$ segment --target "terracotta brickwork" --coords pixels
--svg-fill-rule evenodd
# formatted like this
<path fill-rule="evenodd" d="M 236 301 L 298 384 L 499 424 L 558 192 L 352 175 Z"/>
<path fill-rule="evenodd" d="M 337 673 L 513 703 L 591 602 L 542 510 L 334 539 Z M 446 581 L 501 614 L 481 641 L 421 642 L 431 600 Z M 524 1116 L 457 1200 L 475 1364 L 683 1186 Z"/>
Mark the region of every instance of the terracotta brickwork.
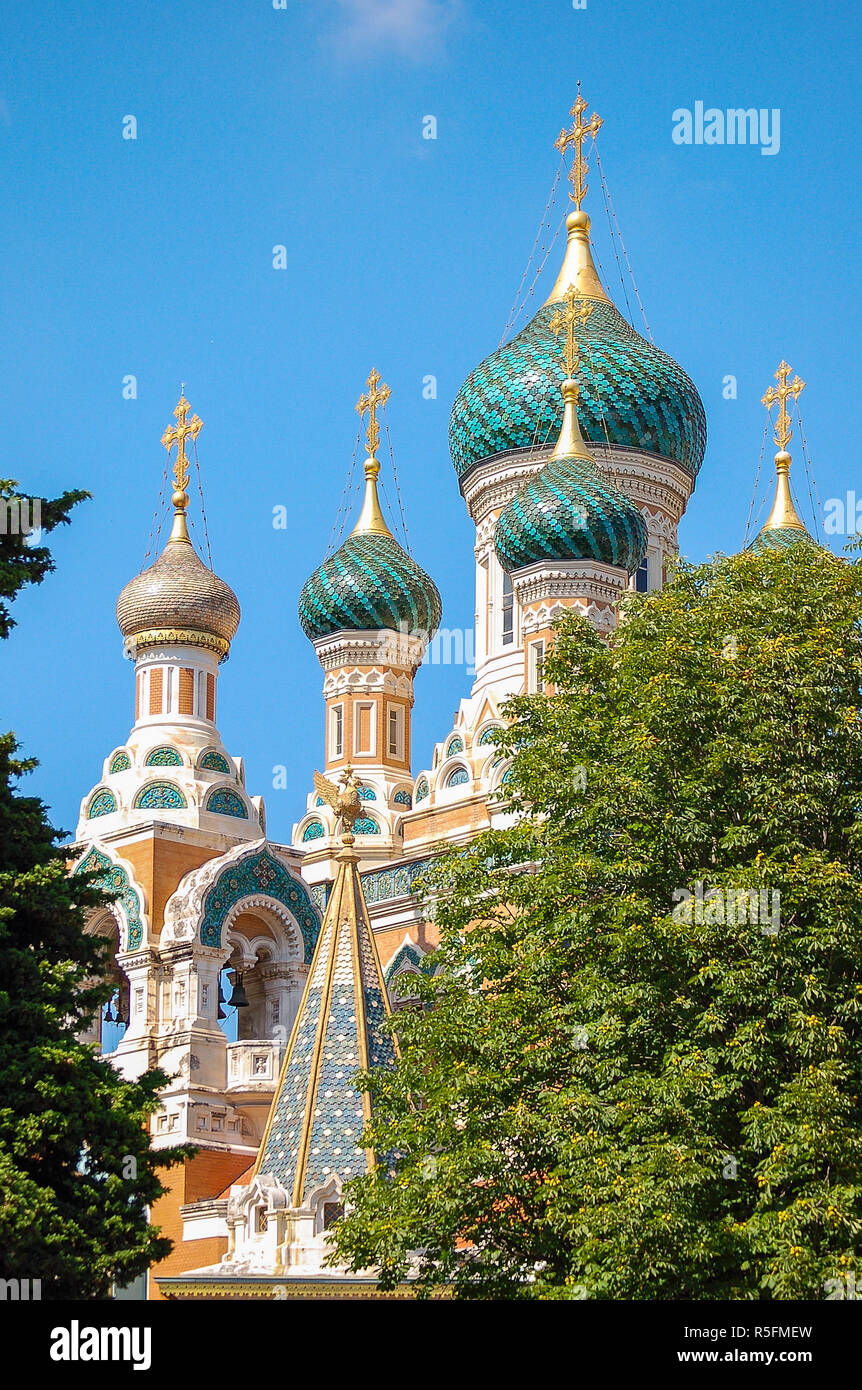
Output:
<path fill-rule="evenodd" d="M 153 1277 L 179 1273 L 217 1263 L 227 1250 L 227 1238 L 211 1237 L 206 1239 L 183 1241 L 183 1221 L 179 1210 L 182 1206 L 214 1197 L 226 1188 L 248 1168 L 250 1160 L 248 1153 L 203 1150 L 179 1167 L 166 1170 L 162 1176 L 162 1182 L 168 1190 L 153 1206 L 151 1216 L 152 1224 L 161 1228 L 162 1234 L 174 1241 L 174 1249 L 167 1258 L 151 1268 L 148 1283 L 148 1299 L 160 1300 L 161 1296 Z"/>
<path fill-rule="evenodd" d="M 193 669 L 182 667 L 179 672 L 179 714 L 194 715 L 194 695 L 195 673 Z"/>

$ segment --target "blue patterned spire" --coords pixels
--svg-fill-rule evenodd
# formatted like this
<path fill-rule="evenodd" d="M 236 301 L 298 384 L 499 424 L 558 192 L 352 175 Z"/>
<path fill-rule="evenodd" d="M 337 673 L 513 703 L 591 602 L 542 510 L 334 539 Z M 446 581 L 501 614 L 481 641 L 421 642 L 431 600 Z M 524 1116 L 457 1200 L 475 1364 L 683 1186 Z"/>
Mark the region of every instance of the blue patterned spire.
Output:
<path fill-rule="evenodd" d="M 359 1147 L 359 1137 L 370 1114 L 370 1101 L 350 1084 L 357 1071 L 394 1065 L 398 1053 L 395 1039 L 385 1026 L 390 1011 L 377 950 L 357 870 L 358 856 L 352 849 L 353 836 L 344 836 L 345 847 L 338 855 L 339 868 L 326 910 L 305 990 L 291 1035 L 254 1173 L 272 1174 L 288 1193 L 292 1207 L 302 1207 L 314 1190 L 326 1184 L 335 1173 L 343 1183 L 374 1166 L 374 1154 Z"/>

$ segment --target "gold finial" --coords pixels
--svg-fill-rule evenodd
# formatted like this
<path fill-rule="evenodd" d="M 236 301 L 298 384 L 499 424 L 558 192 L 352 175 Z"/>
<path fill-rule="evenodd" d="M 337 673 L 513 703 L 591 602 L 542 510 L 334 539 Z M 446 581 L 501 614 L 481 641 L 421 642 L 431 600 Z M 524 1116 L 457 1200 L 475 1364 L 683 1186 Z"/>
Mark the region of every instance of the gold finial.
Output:
<path fill-rule="evenodd" d="M 549 321 L 548 327 L 556 336 L 565 335 L 561 356 L 566 376 L 562 384 L 562 391 L 564 406 L 563 419 L 560 434 L 550 458 L 566 458 L 577 457 L 593 460 L 581 433 L 577 412 L 579 388 L 573 376 L 580 364 L 580 347 L 575 335 L 575 324 L 586 324 L 593 310 L 593 305 L 582 297 L 574 286 L 570 286 L 564 295 L 565 309 L 558 308 Z"/>
<path fill-rule="evenodd" d="M 582 297 L 574 286 L 570 286 L 564 295 L 565 311 L 558 308 L 548 323 L 549 330 L 559 337 L 564 331 L 566 336 L 562 352 L 562 362 L 568 379 L 573 377 L 580 363 L 580 348 L 575 336 L 575 326 L 577 322 L 584 326 L 593 312 L 593 305 Z"/>
<path fill-rule="evenodd" d="M 762 403 L 768 410 L 777 402 L 780 406 L 774 437 L 774 441 L 781 451 L 785 451 L 792 435 L 787 402 L 790 397 L 796 401 L 804 388 L 805 384 L 798 376 L 788 384 L 788 379 L 792 368 L 783 360 L 774 375 L 780 384 L 776 387 L 770 386 L 762 398 Z"/>
<path fill-rule="evenodd" d="M 391 392 L 387 384 L 382 382 L 379 372 L 374 367 L 367 378 L 367 392 L 363 392 L 355 407 L 362 418 L 368 413 L 366 436 L 367 456 L 364 467 L 366 482 L 365 495 L 361 512 L 352 534 L 391 534 L 383 516 L 377 491 L 377 480 L 380 470 L 380 464 L 376 456 L 379 440 L 380 429 L 377 414 L 378 407 L 384 407 L 390 398 Z"/>
<path fill-rule="evenodd" d="M 391 395 L 390 389 L 381 379 L 379 372 L 374 368 L 370 373 L 367 382 L 368 392 L 361 395 L 356 405 L 357 412 L 364 418 L 367 411 L 369 417 L 366 436 L 368 456 L 375 459 L 379 442 L 379 425 L 377 419 L 377 408 L 385 406 Z"/>
<path fill-rule="evenodd" d="M 571 145 L 575 146 L 575 159 L 569 177 L 573 187 L 569 195 L 579 212 L 588 188 L 585 178 L 588 168 L 588 163 L 583 151 L 583 143 L 589 134 L 594 140 L 603 123 L 603 119 L 594 113 L 586 124 L 581 119 L 583 112 L 588 108 L 588 102 L 582 98 L 578 83 L 578 96 L 569 114 L 575 119 L 572 129 L 568 131 L 562 129 L 554 145 L 564 154 Z"/>
<path fill-rule="evenodd" d="M 776 493 L 772 510 L 764 526 L 765 530 L 788 528 L 806 529 L 796 510 L 789 481 L 791 454 L 786 450 L 792 434 L 787 403 L 789 399 L 797 400 L 806 385 L 798 376 L 788 382 L 792 368 L 783 360 L 774 376 L 780 385 L 768 389 L 762 398 L 762 403 L 769 413 L 774 404 L 779 403 L 779 410 L 773 439 L 780 451 L 775 454 L 776 478 Z"/>
<path fill-rule="evenodd" d="M 173 413 L 178 425 L 167 427 L 160 442 L 169 453 L 176 443 L 178 450 L 174 465 L 174 491 L 171 499 L 176 512 L 170 540 L 190 542 L 185 515 L 189 500 L 186 489 L 189 477 L 189 463 L 185 453 L 186 440 L 189 435 L 195 441 L 204 424 L 196 414 L 187 420 L 190 405 L 184 395 L 184 382 L 181 387 L 181 397 Z"/>

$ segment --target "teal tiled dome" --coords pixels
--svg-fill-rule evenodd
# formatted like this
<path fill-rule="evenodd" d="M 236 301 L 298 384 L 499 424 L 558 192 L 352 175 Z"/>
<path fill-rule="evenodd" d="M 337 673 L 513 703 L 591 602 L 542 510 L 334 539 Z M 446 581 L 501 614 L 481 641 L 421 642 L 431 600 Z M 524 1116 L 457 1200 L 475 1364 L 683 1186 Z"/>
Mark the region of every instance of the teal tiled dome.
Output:
<path fill-rule="evenodd" d="M 552 458 L 500 513 L 495 532 L 495 550 L 502 566 L 509 573 L 535 563 L 550 560 L 592 559 L 634 573 L 646 553 L 648 540 L 645 523 L 637 507 L 604 477 L 591 459 L 580 457 Z"/>
<path fill-rule="evenodd" d="M 378 533 L 355 533 L 307 579 L 300 594 L 299 615 L 303 631 L 312 640 L 343 630 L 399 629 L 404 623 L 410 631 L 433 632 L 439 625 L 442 609 L 439 593 L 433 582 L 391 535 Z"/>
<path fill-rule="evenodd" d="M 673 359 L 640 336 L 609 301 L 595 301 L 590 319 L 578 336 L 582 357 L 579 419 L 585 440 L 641 449 L 672 460 L 696 477 L 705 453 L 706 423 L 703 406 L 694 383 Z M 480 460 L 507 450 L 533 447 L 554 439 L 559 431 L 562 413 L 559 387 L 563 378 L 559 340 L 547 326 L 559 304 L 545 304 L 519 334 L 484 360 L 468 377 L 456 396 L 450 419 L 450 452 L 459 477 Z"/>
<path fill-rule="evenodd" d="M 769 550 L 784 550 L 796 544 L 803 544 L 816 545 L 817 543 L 805 529 L 797 526 L 786 526 L 782 527 L 764 527 L 751 544 L 750 549 L 757 554 Z"/>

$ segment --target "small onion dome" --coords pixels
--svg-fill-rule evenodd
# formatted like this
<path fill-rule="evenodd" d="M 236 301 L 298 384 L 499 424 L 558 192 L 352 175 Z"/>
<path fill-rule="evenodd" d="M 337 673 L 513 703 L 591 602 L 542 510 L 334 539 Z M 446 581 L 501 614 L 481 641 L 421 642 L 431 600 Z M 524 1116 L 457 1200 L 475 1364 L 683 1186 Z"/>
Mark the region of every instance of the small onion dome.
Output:
<path fill-rule="evenodd" d="M 561 418 L 559 388 L 564 375 L 559 362 L 559 343 L 548 325 L 569 287 L 574 285 L 580 296 L 593 301 L 593 312 L 580 337 L 586 370 L 581 374 L 580 422 L 586 440 L 645 450 L 678 463 L 695 478 L 703 461 L 706 443 L 706 415 L 696 387 L 678 363 L 633 330 L 607 297 L 594 266 L 589 243 L 590 218 L 580 210 L 567 218 L 568 242 L 564 265 L 547 301 L 519 334 L 484 360 L 462 384 L 452 408 L 449 431 L 451 456 L 459 479 L 477 462 L 507 450 L 531 448 L 558 433 Z"/>
<path fill-rule="evenodd" d="M 431 634 L 438 628 L 442 613 L 441 597 L 433 581 L 393 538 L 382 515 L 377 494 L 378 460 L 369 457 L 365 462 L 366 492 L 361 515 L 350 537 L 306 580 L 299 598 L 299 617 L 304 633 L 312 640 L 343 630 L 354 631 L 393 629 Z"/>
<path fill-rule="evenodd" d="M 202 647 L 214 651 L 222 658 L 226 656 L 240 621 L 240 608 L 233 590 L 200 560 L 188 536 L 184 511 L 177 510 L 171 537 L 158 559 L 129 582 L 122 591 L 117 602 L 117 620 L 128 647 L 135 653 L 149 647 L 171 643 Z"/>
<path fill-rule="evenodd" d="M 789 478 L 791 455 L 781 448 L 775 456 L 776 475 L 776 491 L 774 504 L 769 517 L 749 548 L 757 554 L 767 550 L 784 550 L 797 543 L 817 544 L 798 515 L 793 498 Z"/>
<path fill-rule="evenodd" d="M 625 570 L 630 575 L 638 568 L 646 553 L 648 541 L 646 527 L 639 509 L 601 473 L 585 446 L 578 427 L 577 401 L 579 387 L 569 378 L 563 384 L 564 416 L 560 437 L 550 460 L 502 510 L 495 529 L 495 550 L 503 568 L 510 573 L 538 562 L 590 559 Z"/>

